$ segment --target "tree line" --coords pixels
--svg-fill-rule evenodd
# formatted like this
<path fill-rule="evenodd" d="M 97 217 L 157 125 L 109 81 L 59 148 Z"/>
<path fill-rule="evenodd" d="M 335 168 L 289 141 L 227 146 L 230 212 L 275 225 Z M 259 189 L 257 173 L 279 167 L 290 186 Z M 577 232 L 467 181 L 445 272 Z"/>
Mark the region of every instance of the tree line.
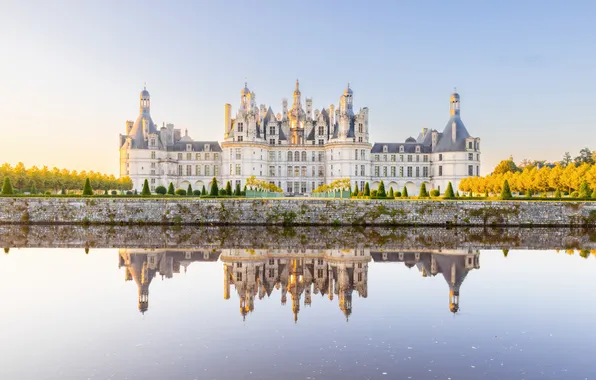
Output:
<path fill-rule="evenodd" d="M 9 179 L 14 191 L 18 193 L 23 193 L 28 192 L 34 194 L 42 194 L 48 192 L 55 194 L 73 192 L 73 191 L 80 192 L 84 187 L 87 178 L 89 179 L 91 187 L 95 190 L 110 191 L 122 191 L 131 190 L 133 186 L 132 180 L 128 177 L 117 178 L 113 175 L 108 175 L 92 171 L 85 171 L 77 172 L 76 170 L 60 169 L 55 167 L 51 169 L 46 166 L 40 168 L 36 166 L 26 168 L 24 164 L 20 162 L 14 167 L 7 163 L 0 166 L 0 183 L 4 182 L 5 178 Z"/>

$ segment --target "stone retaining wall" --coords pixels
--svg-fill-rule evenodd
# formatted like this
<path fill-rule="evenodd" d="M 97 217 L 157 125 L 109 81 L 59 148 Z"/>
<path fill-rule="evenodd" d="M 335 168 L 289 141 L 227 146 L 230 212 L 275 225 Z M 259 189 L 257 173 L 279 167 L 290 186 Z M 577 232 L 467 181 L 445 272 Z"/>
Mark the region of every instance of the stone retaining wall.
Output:
<path fill-rule="evenodd" d="M 1 197 L 0 202 L 0 224 L 79 224 L 142 225 L 146 224 L 183 225 L 343 225 L 402 225 L 515 226 L 587 226 L 596 224 L 596 202 L 486 201 L 345 200 L 257 199 L 216 199 L 208 200 L 194 199 L 92 198 L 19 198 Z"/>

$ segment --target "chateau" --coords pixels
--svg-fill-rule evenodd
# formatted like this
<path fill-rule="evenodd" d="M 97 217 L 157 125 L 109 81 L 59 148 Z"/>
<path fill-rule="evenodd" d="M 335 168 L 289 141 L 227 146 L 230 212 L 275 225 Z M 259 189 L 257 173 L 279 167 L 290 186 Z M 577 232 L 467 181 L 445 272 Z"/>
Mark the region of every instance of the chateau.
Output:
<path fill-rule="evenodd" d="M 456 190 L 460 180 L 466 177 L 480 175 L 480 139 L 470 136 L 460 117 L 460 95 L 455 91 L 450 98 L 450 117 L 442 132 L 424 127 L 417 137 L 408 137 L 403 143 L 393 142 L 370 144 L 369 139 L 369 110 L 366 106 L 355 112 L 353 90 L 348 86 L 340 97 L 338 106 L 332 105 L 322 109 L 313 109 L 313 98 L 305 98 L 304 106 L 298 80 L 296 83 L 291 107 L 286 99 L 282 100 L 281 112 L 275 113 L 271 106 L 257 105 L 255 93 L 246 86 L 240 91 L 240 104 L 234 118 L 231 104 L 225 104 L 224 139 L 221 145 L 216 141 L 196 141 L 172 124 L 163 124 L 159 130 L 150 115 L 150 94 L 145 88 L 141 93 L 139 117 L 134 121 L 126 121 L 125 135 L 120 135 L 120 176 L 131 176 L 135 190 L 141 190 L 144 180 L 148 179 L 152 192 L 159 185 L 168 186 L 171 181 L 176 188 L 186 189 L 189 184 L 195 189 L 208 188 L 214 176 L 221 185 L 229 180 L 234 188 L 237 184 L 242 188 L 251 176 L 277 185 L 287 194 L 308 194 L 322 184 L 328 184 L 337 179 L 349 178 L 353 188 L 363 189 L 367 181 L 373 191 L 383 179 L 387 192 L 391 187 L 395 192 L 406 187 L 409 195 L 416 195 L 421 184 L 425 183 L 428 190 L 437 189 L 443 192 L 450 181 Z"/>

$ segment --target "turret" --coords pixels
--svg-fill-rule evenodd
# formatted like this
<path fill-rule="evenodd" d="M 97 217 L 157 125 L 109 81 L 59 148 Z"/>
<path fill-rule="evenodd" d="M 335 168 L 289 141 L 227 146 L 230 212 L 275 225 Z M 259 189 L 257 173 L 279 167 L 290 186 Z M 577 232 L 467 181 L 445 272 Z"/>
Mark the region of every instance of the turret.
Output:
<path fill-rule="evenodd" d="M 454 91 L 451 95 L 450 98 L 450 115 L 459 115 L 460 113 L 460 97 L 455 88 Z"/>
<path fill-rule="evenodd" d="M 144 115 L 149 115 L 150 111 L 150 95 L 148 91 L 147 92 L 146 87 L 144 87 L 140 94 L 140 113 Z"/>

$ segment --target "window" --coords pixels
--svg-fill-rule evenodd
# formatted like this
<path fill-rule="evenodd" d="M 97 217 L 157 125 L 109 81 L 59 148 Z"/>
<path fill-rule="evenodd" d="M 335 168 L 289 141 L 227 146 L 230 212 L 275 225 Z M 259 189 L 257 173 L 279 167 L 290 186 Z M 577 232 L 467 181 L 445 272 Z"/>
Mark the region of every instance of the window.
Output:
<path fill-rule="evenodd" d="M 412 155 L 407 155 L 407 160 L 408 162 L 412 162 Z"/>
<path fill-rule="evenodd" d="M 302 177 L 306 177 L 307 175 L 307 168 L 306 166 L 302 166 L 301 171 L 301 175 Z"/>
<path fill-rule="evenodd" d="M 307 154 L 304 150 L 301 155 L 302 157 L 302 161 L 305 162 L 307 161 Z"/>
<path fill-rule="evenodd" d="M 208 160 L 206 161 L 210 160 L 210 154 L 209 153 L 205 153 L 205 160 Z"/>
<path fill-rule="evenodd" d="M 428 162 L 428 155 L 424 155 L 423 158 L 423 162 Z"/>
<path fill-rule="evenodd" d="M 388 148 L 385 144 L 383 147 L 383 151 L 385 154 L 388 150 Z"/>
<path fill-rule="evenodd" d="M 219 160 L 219 153 L 214 153 L 214 159 L 215 161 Z"/>
<path fill-rule="evenodd" d="M 235 174 L 237 175 L 241 175 L 241 166 L 240 164 L 236 164 L 235 169 Z"/>
<path fill-rule="evenodd" d="M 311 152 L 311 161 L 314 162 L 315 162 L 315 152 L 313 152 L 315 151 Z"/>
<path fill-rule="evenodd" d="M 442 161 L 443 157 L 442 154 L 439 154 L 438 159 L 438 161 Z"/>
<path fill-rule="evenodd" d="M 155 184 L 155 178 L 151 178 L 151 184 Z"/>
<path fill-rule="evenodd" d="M 275 166 L 269 166 L 269 176 L 275 176 Z"/>
<path fill-rule="evenodd" d="M 399 152 L 402 153 L 404 152 L 404 147 L 402 146 L 399 147 Z"/>
<path fill-rule="evenodd" d="M 358 165 L 355 165 L 355 176 L 358 176 Z"/>
<path fill-rule="evenodd" d="M 374 175 L 378 177 L 379 175 L 379 166 L 375 166 L 374 169 Z"/>
<path fill-rule="evenodd" d="M 151 151 L 151 159 L 155 159 L 156 157 L 156 153 L 155 151 Z"/>
<path fill-rule="evenodd" d="M 468 147 L 469 149 L 473 149 L 473 144 L 470 140 L 470 142 L 468 142 Z"/>
<path fill-rule="evenodd" d="M 151 171 L 151 175 L 155 175 L 156 173 L 156 172 L 153 168 Z"/>
<path fill-rule="evenodd" d="M 387 159 L 387 155 L 385 155 L 387 154 L 383 155 L 383 161 L 385 161 L 386 163 Z"/>
<path fill-rule="evenodd" d="M 293 153 L 291 152 L 287 152 L 287 161 L 290 161 L 291 162 L 293 158 Z"/>
<path fill-rule="evenodd" d="M 355 152 L 355 158 L 353 159 L 358 160 L 358 149 L 356 149 Z"/>
<path fill-rule="evenodd" d="M 186 150 L 188 151 L 192 151 L 192 145 L 190 144 L 186 144 Z"/>
<path fill-rule="evenodd" d="M 323 136 L 324 134 L 324 126 L 319 126 L 318 129 L 318 134 L 319 136 Z"/>
<path fill-rule="evenodd" d="M 469 176 L 473 176 L 473 165 L 468 165 L 468 174 Z"/>
<path fill-rule="evenodd" d="M 360 170 L 361 176 L 365 176 L 365 165 L 361 165 L 361 172 Z"/>
<path fill-rule="evenodd" d="M 396 161 L 396 155 L 392 154 L 394 155 L 391 155 L 391 161 L 394 162 Z"/>
<path fill-rule="evenodd" d="M 404 155 L 400 155 L 400 162 L 403 162 L 404 160 Z"/>
<path fill-rule="evenodd" d="M 187 153 L 186 158 L 186 160 L 191 160 L 192 158 L 192 153 Z"/>
<path fill-rule="evenodd" d="M 209 165 L 205 165 L 204 169 L 205 175 L 206 176 L 210 176 L 210 167 Z"/>
<path fill-rule="evenodd" d="M 358 142 L 363 142 L 363 137 L 359 136 L 358 138 Z"/>
<path fill-rule="evenodd" d="M 324 161 L 324 154 L 323 152 L 319 152 L 318 157 L 318 161 L 320 162 Z"/>
<path fill-rule="evenodd" d="M 416 177 L 419 177 L 420 175 L 420 168 L 418 167 L 415 168 Z"/>
<path fill-rule="evenodd" d="M 242 274 L 241 272 L 237 272 L 236 275 L 236 281 L 242 281 Z"/>
<path fill-rule="evenodd" d="M 479 161 L 480 159 L 479 158 L 479 154 L 476 155 L 476 160 Z"/>
<path fill-rule="evenodd" d="M 272 125 L 269 129 L 270 135 L 275 135 L 276 133 L 276 128 L 273 126 Z"/>
<path fill-rule="evenodd" d="M 407 177 L 412 177 L 412 167 L 407 167 Z"/>
<path fill-rule="evenodd" d="M 237 160 L 241 159 L 241 150 L 240 148 L 236 148 L 235 155 Z"/>
<path fill-rule="evenodd" d="M 292 192 L 292 182 L 288 182 L 287 185 L 287 191 L 288 193 Z"/>
<path fill-rule="evenodd" d="M 200 176 L 201 174 L 201 167 L 200 165 L 196 165 L 195 168 L 195 175 Z"/>
<path fill-rule="evenodd" d="M 178 174 L 180 177 L 183 173 L 183 167 L 182 165 L 178 165 Z"/>
<path fill-rule="evenodd" d="M 428 177 L 428 167 L 423 167 L 423 177 Z"/>
<path fill-rule="evenodd" d="M 177 159 L 180 160 L 182 160 L 182 153 L 178 153 L 177 155 Z"/>
<path fill-rule="evenodd" d="M 201 154 L 200 153 L 196 153 L 195 158 L 196 160 L 200 160 L 201 158 Z"/>
<path fill-rule="evenodd" d="M 294 154 L 294 161 L 299 162 L 300 160 L 300 152 L 296 151 Z"/>
<path fill-rule="evenodd" d="M 365 150 L 361 150 L 360 152 L 361 160 L 365 160 Z"/>
<path fill-rule="evenodd" d="M 377 153 L 374 157 L 374 160 L 378 162 L 379 160 L 379 156 Z"/>
<path fill-rule="evenodd" d="M 323 172 L 324 174 L 323 170 L 323 166 L 318 166 L 318 175 L 319 177 L 323 177 L 324 176 Z"/>
<path fill-rule="evenodd" d="M 155 163 L 151 163 L 151 168 L 155 168 L 156 166 L 156 164 Z"/>
<path fill-rule="evenodd" d="M 473 153 L 469 153 L 468 156 L 468 160 L 473 160 L 474 159 L 473 156 L 474 156 Z"/>
<path fill-rule="evenodd" d="M 306 182 L 301 182 L 301 193 L 306 193 Z"/>
<path fill-rule="evenodd" d="M 271 145 L 275 145 L 275 139 L 273 138 L 274 139 L 269 139 L 269 144 Z"/>
<path fill-rule="evenodd" d="M 294 175 L 295 177 L 299 177 L 300 175 L 300 168 L 299 166 L 295 166 L 294 169 Z"/>
<path fill-rule="evenodd" d="M 419 162 L 420 160 L 420 155 L 416 155 L 416 162 Z"/>
<path fill-rule="evenodd" d="M 318 145 L 322 146 L 323 144 L 324 146 L 324 140 L 323 139 L 319 139 L 318 141 Z"/>
<path fill-rule="evenodd" d="M 237 131 L 239 132 L 243 132 L 243 123 L 238 123 L 237 127 Z M 241 141 L 240 139 L 239 141 Z"/>
<path fill-rule="evenodd" d="M 288 177 L 292 177 L 293 172 L 293 168 L 292 166 L 288 166 L 287 169 L 287 175 Z"/>
<path fill-rule="evenodd" d="M 275 161 L 275 152 L 269 152 L 269 161 Z"/>
<path fill-rule="evenodd" d="M 400 165 L 399 172 L 400 177 L 403 177 L 404 175 L 404 170 L 402 169 L 405 169 L 401 166 Z"/>
<path fill-rule="evenodd" d="M 151 138 L 150 143 L 151 146 L 155 146 L 155 142 L 156 142 L 155 138 Z"/>
<path fill-rule="evenodd" d="M 476 166 L 476 176 L 479 176 L 479 166 Z"/>
<path fill-rule="evenodd" d="M 386 177 L 387 177 L 388 169 L 387 171 L 387 166 L 384 166 L 383 169 L 383 176 Z"/>
<path fill-rule="evenodd" d="M 394 177 L 396 176 L 396 168 L 397 167 L 393 166 L 391 168 L 391 176 Z"/>
<path fill-rule="evenodd" d="M 238 136 L 237 139 L 238 142 L 242 142 L 243 140 L 243 136 Z"/>
<path fill-rule="evenodd" d="M 439 168 L 439 171 L 438 176 L 442 176 L 443 175 L 442 170 L 442 166 L 439 166 L 438 170 Z"/>
<path fill-rule="evenodd" d="M 315 177 L 315 173 L 316 175 L 315 170 L 316 172 L 315 166 L 312 166 L 311 169 L 312 169 L 311 174 L 312 177 Z"/>

